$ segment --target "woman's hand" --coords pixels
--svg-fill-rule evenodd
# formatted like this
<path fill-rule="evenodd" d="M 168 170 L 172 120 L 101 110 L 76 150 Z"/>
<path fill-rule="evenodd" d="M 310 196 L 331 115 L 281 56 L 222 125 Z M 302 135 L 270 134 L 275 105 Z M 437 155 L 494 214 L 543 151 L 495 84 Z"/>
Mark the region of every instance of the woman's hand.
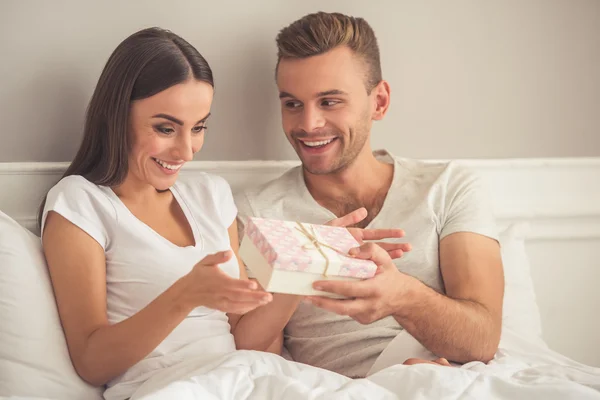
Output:
<path fill-rule="evenodd" d="M 219 268 L 219 264 L 227 262 L 232 256 L 232 251 L 228 250 L 209 255 L 195 265 L 191 272 L 181 279 L 185 282 L 184 289 L 184 300 L 193 307 L 203 306 L 227 313 L 244 314 L 262 305 L 269 303 L 272 299 L 272 295 L 262 290 L 255 281 L 232 278 Z"/>

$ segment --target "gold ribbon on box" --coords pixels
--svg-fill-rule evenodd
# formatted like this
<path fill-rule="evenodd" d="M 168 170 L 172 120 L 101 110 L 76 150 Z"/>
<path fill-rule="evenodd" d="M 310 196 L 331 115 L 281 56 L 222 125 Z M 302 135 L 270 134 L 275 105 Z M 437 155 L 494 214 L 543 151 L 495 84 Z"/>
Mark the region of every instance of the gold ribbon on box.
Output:
<path fill-rule="evenodd" d="M 327 277 L 327 273 L 329 266 L 330 261 L 323 249 L 323 247 L 331 249 L 337 253 L 342 255 L 348 257 L 348 255 L 341 251 L 318 239 L 314 228 L 310 225 L 310 232 L 300 221 L 295 223 L 299 226 L 295 228 L 305 236 L 311 242 L 301 247 L 304 249 L 310 248 L 311 245 L 322 255 L 325 260 L 325 267 L 323 272 L 323 276 Z"/>

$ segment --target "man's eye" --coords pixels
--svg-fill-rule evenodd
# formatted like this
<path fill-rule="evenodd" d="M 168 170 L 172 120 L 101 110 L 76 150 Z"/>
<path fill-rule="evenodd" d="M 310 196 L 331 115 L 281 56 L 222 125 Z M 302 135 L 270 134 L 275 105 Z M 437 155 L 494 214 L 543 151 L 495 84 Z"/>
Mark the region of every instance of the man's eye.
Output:
<path fill-rule="evenodd" d="M 328 107 L 333 106 L 339 103 L 339 101 L 333 100 L 323 100 L 321 103 L 322 106 L 324 106 Z"/>
<path fill-rule="evenodd" d="M 301 106 L 301 103 L 296 101 L 289 101 L 285 102 L 285 107 L 290 109 L 297 108 Z"/>

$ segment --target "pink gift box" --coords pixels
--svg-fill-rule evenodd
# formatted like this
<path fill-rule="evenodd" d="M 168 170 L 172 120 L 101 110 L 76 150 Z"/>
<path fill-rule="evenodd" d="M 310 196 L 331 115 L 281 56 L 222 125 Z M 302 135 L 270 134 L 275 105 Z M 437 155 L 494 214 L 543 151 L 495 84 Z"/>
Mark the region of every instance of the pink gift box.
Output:
<path fill-rule="evenodd" d="M 353 258 L 347 255 L 349 249 L 360 246 L 346 228 L 310 224 L 293 221 L 286 221 L 250 217 L 246 222 L 245 235 L 240 248 L 240 257 L 266 291 L 302 295 L 321 295 L 331 297 L 340 297 L 332 294 L 314 290 L 311 283 L 318 280 L 358 280 L 370 278 L 375 275 L 377 267 L 372 261 Z"/>

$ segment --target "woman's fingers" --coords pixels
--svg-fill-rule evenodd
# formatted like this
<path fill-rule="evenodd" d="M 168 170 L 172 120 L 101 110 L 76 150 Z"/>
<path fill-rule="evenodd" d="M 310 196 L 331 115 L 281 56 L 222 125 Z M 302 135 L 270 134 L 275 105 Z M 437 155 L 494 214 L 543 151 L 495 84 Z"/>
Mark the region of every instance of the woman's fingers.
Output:
<path fill-rule="evenodd" d="M 270 293 L 259 290 L 229 290 L 225 289 L 223 292 L 223 297 L 230 301 L 245 302 L 255 302 L 265 304 L 272 300 L 272 296 Z"/>

